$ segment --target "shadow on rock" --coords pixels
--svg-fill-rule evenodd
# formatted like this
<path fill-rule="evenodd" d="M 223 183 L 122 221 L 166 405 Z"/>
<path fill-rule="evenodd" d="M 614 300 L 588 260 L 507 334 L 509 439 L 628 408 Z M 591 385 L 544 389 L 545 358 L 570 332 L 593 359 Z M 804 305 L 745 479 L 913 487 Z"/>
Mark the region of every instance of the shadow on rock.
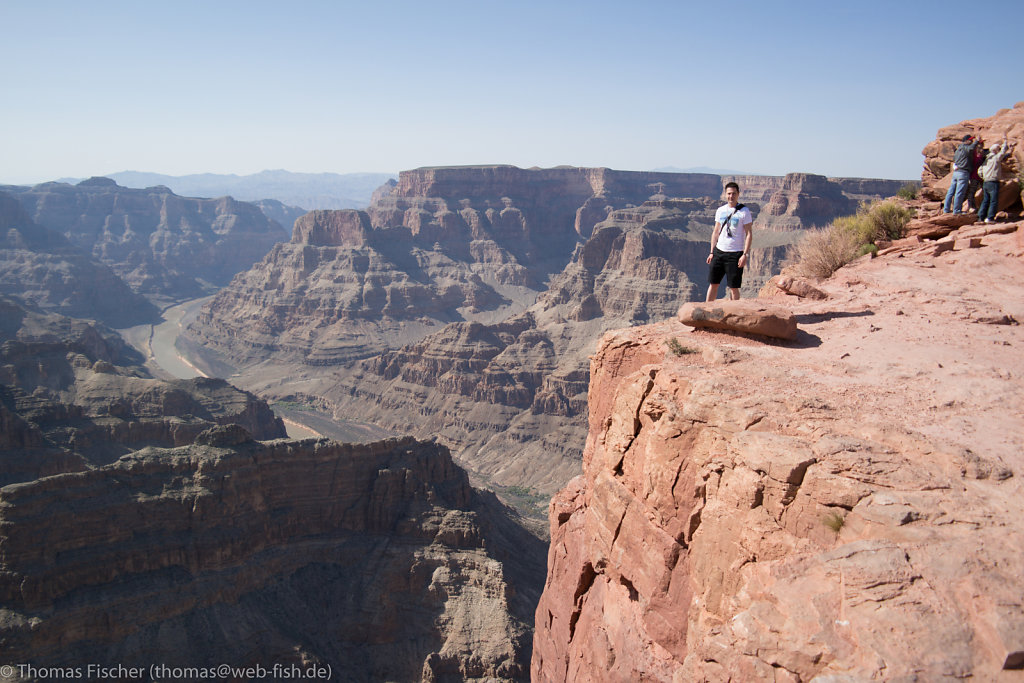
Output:
<path fill-rule="evenodd" d="M 795 317 L 798 324 L 813 324 L 827 321 L 835 319 L 871 316 L 876 314 L 872 311 L 859 311 L 855 312 L 839 311 L 824 313 L 820 313 L 796 315 Z"/>

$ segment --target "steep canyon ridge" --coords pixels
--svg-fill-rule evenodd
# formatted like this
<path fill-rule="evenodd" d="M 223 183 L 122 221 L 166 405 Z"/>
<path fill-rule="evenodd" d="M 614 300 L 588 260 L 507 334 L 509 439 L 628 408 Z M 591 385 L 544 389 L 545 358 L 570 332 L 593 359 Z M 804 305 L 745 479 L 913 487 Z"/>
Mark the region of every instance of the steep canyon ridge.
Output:
<path fill-rule="evenodd" d="M 855 211 L 860 201 L 893 195 L 905 182 L 806 175 L 736 177 L 756 217 L 755 249 L 744 294 L 795 318 L 799 331 L 791 341 L 688 327 L 675 318 L 681 303 L 702 297 L 711 221 L 727 176 L 577 168 L 523 169 L 505 166 L 416 169 L 381 187 L 366 210 L 312 211 L 295 220 L 290 241 L 280 224 L 246 202 L 180 197 L 164 187 L 130 190 L 103 179 L 0 190 L 0 549 L 0 664 L 73 667 L 89 662 L 135 666 L 291 665 L 329 668 L 335 680 L 944 680 L 999 680 L 1024 666 L 1021 507 L 1024 295 L 1019 284 L 1024 245 L 1010 181 L 1003 196 L 1011 216 L 996 226 L 971 226 L 970 218 L 937 216 L 935 199 L 961 129 L 1024 140 L 1024 105 L 943 130 L 929 148 L 911 235 L 817 283 L 780 273 L 788 249 L 808 228 Z M 182 352 L 216 379 L 168 380 L 112 329 L 152 323 L 159 307 L 218 290 L 180 339 Z M 395 436 L 363 443 L 287 439 L 272 403 L 314 409 Z M 545 545 L 514 511 L 472 481 L 551 513 L 545 581 Z"/>

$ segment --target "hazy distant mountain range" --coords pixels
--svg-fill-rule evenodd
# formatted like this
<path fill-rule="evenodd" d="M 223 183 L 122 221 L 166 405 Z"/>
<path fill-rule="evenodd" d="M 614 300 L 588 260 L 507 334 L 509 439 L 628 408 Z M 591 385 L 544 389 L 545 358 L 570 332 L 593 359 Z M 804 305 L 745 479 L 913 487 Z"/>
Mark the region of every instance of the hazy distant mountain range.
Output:
<path fill-rule="evenodd" d="M 229 195 L 238 200 L 251 201 L 271 199 L 307 210 L 363 208 L 370 204 L 372 192 L 389 179 L 397 178 L 397 174 L 377 173 L 295 173 L 283 170 L 267 170 L 256 174 L 246 175 L 208 173 L 176 176 L 134 171 L 126 171 L 105 175 L 124 187 L 141 189 L 161 185 L 168 187 L 178 196 L 214 198 Z M 58 181 L 75 184 L 82 179 L 63 178 Z"/>
<path fill-rule="evenodd" d="M 321 209 L 361 209 L 370 205 L 372 192 L 390 179 L 397 179 L 397 174 L 379 173 L 297 173 L 284 170 L 266 170 L 255 174 L 247 175 L 206 173 L 177 176 L 135 171 L 125 171 L 104 175 L 124 187 L 141 189 L 161 185 L 168 187 L 179 196 L 215 198 L 227 195 L 242 201 L 276 200 L 286 205 L 306 210 Z M 750 175 L 749 172 L 700 166 L 685 168 L 668 166 L 652 170 L 656 172 L 687 173 L 702 173 L 722 175 Z M 57 181 L 75 184 L 84 179 L 68 177 Z M 287 228 L 292 222 L 284 217 L 274 216 Z"/>
<path fill-rule="evenodd" d="M 654 172 L 689 173 L 702 173 L 720 175 L 765 175 L 763 174 L 752 173 L 748 171 L 741 171 L 729 169 L 714 168 L 703 166 L 683 168 L 671 166 L 666 166 L 653 169 Z"/>

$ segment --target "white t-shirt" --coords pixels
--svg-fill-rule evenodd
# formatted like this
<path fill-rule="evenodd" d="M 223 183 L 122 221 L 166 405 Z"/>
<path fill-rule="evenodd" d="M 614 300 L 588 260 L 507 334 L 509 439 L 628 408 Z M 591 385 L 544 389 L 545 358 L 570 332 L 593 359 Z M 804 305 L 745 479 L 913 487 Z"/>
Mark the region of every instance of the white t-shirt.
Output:
<path fill-rule="evenodd" d="M 733 213 L 733 208 L 726 204 L 716 210 L 714 222 L 722 224 L 716 246 L 720 251 L 737 252 L 743 252 L 746 233 L 746 226 L 753 222 L 751 211 L 745 206 Z M 728 217 L 728 224 L 724 223 Z"/>

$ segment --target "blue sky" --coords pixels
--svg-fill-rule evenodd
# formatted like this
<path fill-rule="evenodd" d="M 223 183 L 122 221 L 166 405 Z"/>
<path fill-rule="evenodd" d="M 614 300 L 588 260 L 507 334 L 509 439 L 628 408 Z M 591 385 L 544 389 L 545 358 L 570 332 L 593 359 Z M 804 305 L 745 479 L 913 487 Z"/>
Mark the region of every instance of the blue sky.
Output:
<path fill-rule="evenodd" d="M 1024 1 L 999 0 L 975 7 L 963 2 L 672 2 L 392 0 L 386 3 L 293 1 L 55 2 L 44 0 L 0 0 L 0 60 L 0 182 L 22 183 L 133 170 L 181 175 L 200 172 L 248 174 L 271 168 L 302 172 L 393 172 L 418 166 L 507 163 L 523 167 L 567 164 L 632 170 L 705 166 L 771 174 L 799 171 L 838 176 L 918 178 L 922 149 L 942 126 L 991 114 L 1024 99 L 1024 67 L 1019 28 L 1024 22 Z"/>

